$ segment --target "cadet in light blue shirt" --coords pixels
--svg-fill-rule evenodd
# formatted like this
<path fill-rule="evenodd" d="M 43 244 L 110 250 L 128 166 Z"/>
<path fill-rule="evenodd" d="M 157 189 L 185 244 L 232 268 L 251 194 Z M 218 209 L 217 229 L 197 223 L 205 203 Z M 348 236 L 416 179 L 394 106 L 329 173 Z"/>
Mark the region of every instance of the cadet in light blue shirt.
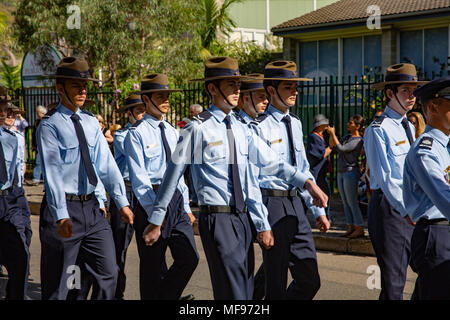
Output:
<path fill-rule="evenodd" d="M 198 259 L 192 226 L 189 217 L 192 213 L 189 204 L 189 197 L 188 190 L 183 177 L 178 178 L 177 191 L 171 199 L 167 215 L 163 218 L 165 223 L 162 229 L 162 236 L 157 245 L 151 247 L 146 245 L 142 236 L 145 229 L 152 221 L 150 216 L 158 189 L 167 170 L 167 164 L 170 160 L 178 139 L 178 131 L 167 122 L 164 118 L 169 109 L 169 94 L 180 90 L 170 89 L 167 76 L 163 74 L 151 74 L 144 77 L 141 83 L 141 91 L 135 94 L 140 94 L 146 106 L 146 111 L 143 118 L 130 127 L 124 142 L 124 152 L 129 170 L 129 176 L 133 190 L 138 202 L 134 211 L 136 216 L 134 225 L 140 260 L 140 292 L 142 300 L 155 299 L 168 299 L 175 300 L 179 299 L 198 263 Z M 165 254 L 168 246 L 175 261 L 166 272 Z"/>
<path fill-rule="evenodd" d="M 403 196 L 407 211 L 413 221 L 417 223 L 414 229 L 411 241 L 412 254 L 411 258 L 413 270 L 418 273 L 413 299 L 422 300 L 450 300 L 450 294 L 450 155 L 450 77 L 433 80 L 413 92 L 421 103 L 428 124 L 424 132 L 413 145 L 406 158 L 404 170 Z"/>
<path fill-rule="evenodd" d="M 406 279 L 407 268 L 410 260 L 410 243 L 413 227 L 408 219 L 403 198 L 402 186 L 403 182 L 403 169 L 406 156 L 414 140 L 415 134 L 414 126 L 407 120 L 406 113 L 413 108 L 416 101 L 412 91 L 425 82 L 417 81 L 417 74 L 415 66 L 410 64 L 399 64 L 388 67 L 385 81 L 373 85 L 372 88 L 378 90 L 383 89 L 388 102 L 383 114 L 375 119 L 365 131 L 364 136 L 364 147 L 370 174 L 370 187 L 375 190 L 372 195 L 368 209 L 368 230 L 381 272 L 381 292 L 379 298 L 383 300 L 403 300 L 403 292 Z"/>
<path fill-rule="evenodd" d="M 73 272 L 72 267 L 79 261 L 84 261 L 89 267 L 96 282 L 97 289 L 94 293 L 93 299 L 113 299 L 117 281 L 117 269 L 114 246 L 111 229 L 105 216 L 100 210 L 97 199 L 100 179 L 112 198 L 120 209 L 122 215 L 129 223 L 133 223 L 133 214 L 128 206 L 123 179 L 100 128 L 98 121 L 93 115 L 82 109 L 86 98 L 87 81 L 99 81 L 88 77 L 88 65 L 83 59 L 71 57 L 61 59 L 56 72 L 56 85 L 61 101 L 57 107 L 45 115 L 37 130 L 38 151 L 41 157 L 44 177 L 45 195 L 41 208 L 40 227 L 42 300 L 51 299 L 66 300 L 69 288 L 67 284 L 68 278 Z"/>
<path fill-rule="evenodd" d="M 255 80 L 248 80 L 242 81 L 240 89 L 240 98 L 242 102 L 242 108 L 238 114 L 241 118 L 244 123 L 249 124 L 255 120 L 257 116 L 263 114 L 266 109 L 267 109 L 268 103 L 267 93 L 262 85 L 262 80 L 261 80 L 264 76 L 263 74 L 255 73 L 246 76 L 251 77 Z"/>
<path fill-rule="evenodd" d="M 249 127 L 234 116 L 232 109 L 237 105 L 239 97 L 239 72 L 237 60 L 227 57 L 212 57 L 205 62 L 205 78 L 195 81 L 206 81 L 205 86 L 213 99 L 213 104 L 208 110 L 200 114 L 184 127 L 161 186 L 164 191 L 158 194 L 150 219 L 152 224 L 144 234 L 147 244 L 152 245 L 159 237 L 158 226 L 162 223 L 168 203 L 188 162 L 191 166 L 193 184 L 196 189 L 200 206 L 199 229 L 208 262 L 215 299 L 251 299 L 253 292 L 253 268 L 252 221 L 258 235 L 257 240 L 267 248 L 273 246 L 273 238 L 265 207 L 262 202 L 256 171 L 260 170 L 279 175 L 300 188 L 309 187 L 308 177 L 299 170 L 281 161 L 275 153 Z M 325 199 L 319 191 L 316 196 L 322 203 Z"/>

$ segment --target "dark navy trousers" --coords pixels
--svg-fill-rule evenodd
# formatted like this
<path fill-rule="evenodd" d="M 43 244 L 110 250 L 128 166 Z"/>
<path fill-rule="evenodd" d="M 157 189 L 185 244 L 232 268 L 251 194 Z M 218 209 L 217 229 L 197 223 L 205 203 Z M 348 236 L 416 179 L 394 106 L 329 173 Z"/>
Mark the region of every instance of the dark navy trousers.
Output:
<path fill-rule="evenodd" d="M 209 268 L 213 291 L 214 300 L 251 300 L 253 293 L 254 251 L 253 244 L 254 234 L 248 213 L 241 213 L 237 214 L 229 213 L 210 213 L 208 214 L 200 212 L 198 221 L 199 231 Z"/>
<path fill-rule="evenodd" d="M 392 207 L 381 190 L 376 190 L 372 195 L 369 205 L 368 212 L 368 229 L 371 241 L 377 258 L 377 262 L 380 268 L 381 274 L 381 292 L 379 298 L 381 300 L 403 300 L 403 292 L 406 280 L 408 264 L 410 263 L 411 251 L 411 239 L 414 227 L 409 224 L 406 219 L 401 217 L 400 213 Z"/>
<path fill-rule="evenodd" d="M 29 248 L 32 236 L 29 206 L 22 187 L 16 187 L 6 196 L 0 196 L 0 264 L 6 267 L 8 274 L 8 281 L 6 289 L 6 300 L 23 300 L 26 296 L 29 268 L 30 255 Z"/>
<path fill-rule="evenodd" d="M 180 298 L 198 263 L 199 257 L 196 248 L 192 226 L 188 216 L 183 209 L 183 197 L 177 189 L 168 207 L 165 223 L 161 230 L 161 235 L 157 242 L 151 246 L 147 246 L 142 236 L 145 229 L 149 223 L 147 214 L 141 205 L 137 202 L 134 212 L 135 216 L 134 223 L 134 227 L 140 261 L 139 273 L 140 293 L 142 300 L 152 300 L 156 299 L 171 300 L 176 300 Z M 169 248 L 174 261 L 172 265 L 166 271 L 165 263 L 167 247 Z"/>
<path fill-rule="evenodd" d="M 411 241 L 411 248 L 412 252 L 411 259 L 411 265 L 413 269 L 418 275 L 414 292 L 412 299 L 419 300 L 450 300 L 450 225 L 432 225 L 419 221 L 414 229 Z"/>
<path fill-rule="evenodd" d="M 316 252 L 310 224 L 307 218 L 300 197 L 290 197 L 263 196 L 263 203 L 267 207 L 269 214 L 269 219 L 274 237 L 274 246 L 268 250 L 262 248 L 263 256 L 263 266 L 265 281 L 265 300 L 271 300 L 291 299 L 302 300 L 312 300 L 320 288 L 320 279 L 317 262 Z M 293 279 L 287 288 L 287 273 L 289 269 Z"/>
<path fill-rule="evenodd" d="M 56 229 L 56 223 L 48 207 L 45 196 L 41 205 L 40 226 L 41 254 L 41 284 L 42 292 L 41 296 L 43 300 L 66 300 L 72 284 L 72 279 L 81 284 L 84 280 L 77 281 L 74 271 L 77 266 L 80 270 L 84 267 L 93 278 L 97 286 L 93 293 L 93 299 L 99 299 L 110 300 L 114 298 L 117 282 L 118 268 L 116 262 L 114 243 L 111 228 L 104 214 L 99 208 L 98 200 L 94 197 L 87 201 L 67 201 L 67 208 L 73 224 L 73 236 L 69 238 L 63 238 L 58 235 Z"/>

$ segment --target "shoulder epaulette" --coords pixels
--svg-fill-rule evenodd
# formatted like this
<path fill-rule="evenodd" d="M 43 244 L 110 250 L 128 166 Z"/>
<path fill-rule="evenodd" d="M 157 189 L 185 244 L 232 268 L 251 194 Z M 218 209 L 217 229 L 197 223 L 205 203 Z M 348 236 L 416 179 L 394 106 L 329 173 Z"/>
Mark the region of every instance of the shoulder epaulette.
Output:
<path fill-rule="evenodd" d="M 379 116 L 375 118 L 371 125 L 373 126 L 371 127 L 380 127 L 382 123 L 386 117 L 384 116 Z"/>
<path fill-rule="evenodd" d="M 118 133 L 123 132 L 129 129 L 130 128 L 124 127 L 122 128 L 121 128 L 117 130 L 116 129 L 116 133 L 120 132 Z"/>
<path fill-rule="evenodd" d="M 419 147 L 419 148 L 424 149 L 432 150 L 430 149 L 432 149 L 433 141 L 434 141 L 432 137 L 424 137 L 420 140 Z"/>
<path fill-rule="evenodd" d="M 300 120 L 298 116 L 295 114 L 291 112 L 289 112 L 290 116 L 296 118 L 298 120 Z"/>
<path fill-rule="evenodd" d="M 133 129 L 138 127 L 143 121 L 143 119 L 139 120 L 132 125 L 129 129 Z"/>
<path fill-rule="evenodd" d="M 14 136 L 16 136 L 16 134 L 12 131 L 11 131 L 8 129 L 3 127 L 4 128 L 2 128 L 4 132 L 5 130 L 5 132 L 10 134 Z"/>
<path fill-rule="evenodd" d="M 57 108 L 55 108 L 46 113 L 43 117 L 43 119 L 47 119 L 49 118 L 57 112 Z"/>
<path fill-rule="evenodd" d="M 212 113 L 207 110 L 206 110 L 197 115 L 193 117 L 193 121 L 194 119 L 200 122 L 204 122 L 210 118 L 211 118 L 212 114 Z"/>
<path fill-rule="evenodd" d="M 233 112 L 234 117 L 241 122 L 245 124 L 246 124 L 246 123 L 243 117 L 239 114 L 235 112 L 234 114 Z"/>
<path fill-rule="evenodd" d="M 94 117 L 96 116 L 92 113 L 83 109 L 82 108 L 81 112 L 93 117 Z"/>

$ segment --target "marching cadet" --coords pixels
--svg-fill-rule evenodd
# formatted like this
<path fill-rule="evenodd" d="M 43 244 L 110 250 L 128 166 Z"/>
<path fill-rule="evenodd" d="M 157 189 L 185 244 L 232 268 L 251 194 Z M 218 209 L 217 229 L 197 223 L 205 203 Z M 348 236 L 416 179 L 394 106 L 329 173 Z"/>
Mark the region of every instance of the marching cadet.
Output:
<path fill-rule="evenodd" d="M 134 211 L 136 200 L 131 185 L 124 144 L 126 136 L 130 127 L 143 118 L 146 110 L 145 105 L 140 96 L 132 94 L 126 98 L 121 108 L 117 111 L 127 113 L 128 122 L 125 127 L 116 131 L 114 135 L 113 145 L 114 151 L 114 157 L 125 183 L 127 198 L 132 211 Z M 112 200 L 109 208 L 110 218 L 110 222 L 113 235 L 116 252 L 116 258 L 119 269 L 118 279 L 115 298 L 119 300 L 123 300 L 126 283 L 125 264 L 127 250 L 133 235 L 134 231 L 133 225 L 124 222 L 114 201 Z"/>
<path fill-rule="evenodd" d="M 368 230 L 381 272 L 381 291 L 379 299 L 386 300 L 399 300 L 403 299 L 403 293 L 410 256 L 410 243 L 413 230 L 413 226 L 407 215 L 404 202 L 402 189 L 403 181 L 403 168 L 406 156 L 414 140 L 414 126 L 407 120 L 406 113 L 413 108 L 416 101 L 413 91 L 424 82 L 417 81 L 417 74 L 415 66 L 410 64 L 398 64 L 387 67 L 385 82 L 374 84 L 371 88 L 376 90 L 383 89 L 388 102 L 383 114 L 376 118 L 366 130 L 364 136 L 364 147 L 368 164 L 370 168 L 370 181 L 371 187 L 374 191 L 369 204 L 368 213 Z"/>
<path fill-rule="evenodd" d="M 265 289 L 265 299 L 312 299 L 320 288 L 320 279 L 318 271 L 316 252 L 309 222 L 306 216 L 302 202 L 295 186 L 276 176 L 260 174 L 259 181 L 264 204 L 267 208 L 269 221 L 273 232 L 275 245 L 269 250 L 263 249 L 263 255 L 266 284 Z M 301 120 L 288 110 L 295 105 L 297 93 L 297 81 L 310 81 L 310 79 L 297 77 L 297 65 L 291 61 L 274 61 L 265 66 L 263 86 L 270 96 L 270 103 L 265 113 L 257 118 L 256 127 L 258 134 L 283 161 L 291 164 L 306 174 L 311 181 L 316 181 L 310 172 L 303 142 L 303 134 Z M 302 190 L 301 195 L 305 202 L 316 218 L 317 226 L 321 231 L 328 231 L 330 224 L 323 209 L 313 205 L 312 198 L 306 190 Z M 287 270 L 290 270 L 293 280 L 287 289 Z"/>
<path fill-rule="evenodd" d="M 414 293 L 412 298 L 421 300 L 450 299 L 450 154 L 450 76 L 434 80 L 415 90 L 414 94 L 421 103 L 428 124 L 424 132 L 414 144 L 409 151 L 405 161 L 403 181 L 403 197 L 406 209 L 412 221 L 416 223 L 411 240 L 411 265 L 418 276 Z"/>
<path fill-rule="evenodd" d="M 23 201 L 25 197 L 22 186 L 23 178 L 19 177 L 20 164 L 22 159 L 20 141 L 15 133 L 5 128 L 5 121 L 8 111 L 8 104 L 12 101 L 8 95 L 6 88 L 0 86 L 0 196 L 0 264 L 6 267 L 9 277 L 6 289 L 6 300 L 24 300 L 26 295 L 30 253 L 29 255 L 29 240 L 32 237 L 26 233 L 31 232 L 29 211 L 24 210 L 24 205 Z"/>
<path fill-rule="evenodd" d="M 56 88 L 60 97 L 60 103 L 56 108 L 46 114 L 39 125 L 37 133 L 38 149 L 42 161 L 44 178 L 45 194 L 41 207 L 40 228 L 41 250 L 41 275 L 42 299 L 66 299 L 70 285 L 69 276 L 80 282 L 78 269 L 76 265 L 77 260 L 82 261 L 94 279 L 97 286 L 93 299 L 113 299 L 117 282 L 117 269 L 112 232 L 104 213 L 100 211 L 95 191 L 101 181 L 120 210 L 121 215 L 128 223 L 133 223 L 133 213 L 129 208 L 123 179 L 110 151 L 96 119 L 92 114 L 82 109 L 86 99 L 87 81 L 99 81 L 88 77 L 88 64 L 81 58 L 67 57 L 62 59 L 57 68 L 56 75 Z"/>
<path fill-rule="evenodd" d="M 184 127 L 161 186 L 149 218 L 150 224 L 143 233 L 146 244 L 152 246 L 159 238 L 169 202 L 175 191 L 179 180 L 187 164 L 191 165 L 194 187 L 197 193 L 200 207 L 199 222 L 199 230 L 208 263 L 215 299 L 252 299 L 253 287 L 254 254 L 253 247 L 253 228 L 257 233 L 257 241 L 267 249 L 273 246 L 273 236 L 267 216 L 267 209 L 263 206 L 255 169 L 281 176 L 294 185 L 310 190 L 316 202 L 322 206 L 326 205 L 327 198 L 315 184 L 311 183 L 303 172 L 278 159 L 277 155 L 245 124 L 235 117 L 232 109 L 237 106 L 239 98 L 240 74 L 237 60 L 227 57 L 211 57 L 205 63 L 204 78 L 190 81 L 204 81 L 213 102 L 210 108 L 196 117 Z"/>
<path fill-rule="evenodd" d="M 241 98 L 242 102 L 242 108 L 238 114 L 246 124 L 248 124 L 256 119 L 258 115 L 262 114 L 266 109 L 268 104 L 268 100 L 267 95 L 263 86 L 263 74 L 254 73 L 246 76 L 253 78 L 252 80 L 243 80 L 241 84 L 240 91 Z"/>
<path fill-rule="evenodd" d="M 183 179 L 178 179 L 177 190 L 171 199 L 164 227 L 162 229 L 162 238 L 152 247 L 146 245 L 142 236 L 145 228 L 151 223 L 150 216 L 155 198 L 178 139 L 178 131 L 169 124 L 164 118 L 169 109 L 169 93 L 182 91 L 178 89 L 170 89 L 167 76 L 163 74 L 151 74 L 144 77 L 141 83 L 141 91 L 136 93 L 140 95 L 146 107 L 146 112 L 142 119 L 129 128 L 124 143 L 124 150 L 126 155 L 131 184 L 135 195 L 138 201 L 135 206 L 135 221 L 134 226 L 140 260 L 139 277 L 141 299 L 179 299 L 183 291 L 197 266 L 199 257 L 196 248 L 192 226 L 189 217 L 192 213 L 189 204 L 188 189 Z M 174 261 L 170 268 L 166 271 L 165 259 L 166 247 L 170 248 Z"/>

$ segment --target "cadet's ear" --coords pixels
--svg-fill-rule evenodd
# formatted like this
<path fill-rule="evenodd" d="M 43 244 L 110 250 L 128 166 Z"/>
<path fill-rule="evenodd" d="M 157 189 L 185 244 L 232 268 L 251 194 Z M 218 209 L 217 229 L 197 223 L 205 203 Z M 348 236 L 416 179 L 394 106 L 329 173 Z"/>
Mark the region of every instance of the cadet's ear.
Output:
<path fill-rule="evenodd" d="M 275 95 L 276 91 L 275 93 L 275 88 L 272 86 L 268 86 L 267 89 L 267 91 L 271 97 L 272 96 Z"/>

